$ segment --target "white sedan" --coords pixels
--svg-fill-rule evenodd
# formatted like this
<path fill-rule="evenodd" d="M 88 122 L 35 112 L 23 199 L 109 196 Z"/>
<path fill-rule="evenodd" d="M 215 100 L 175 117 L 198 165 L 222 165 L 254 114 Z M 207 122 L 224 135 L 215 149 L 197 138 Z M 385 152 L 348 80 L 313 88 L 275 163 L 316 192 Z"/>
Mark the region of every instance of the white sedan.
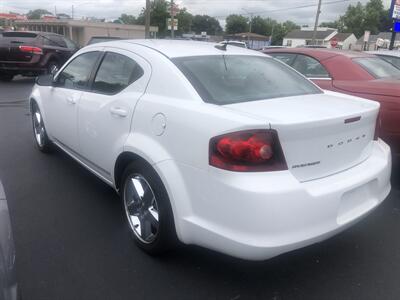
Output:
<path fill-rule="evenodd" d="M 118 192 L 122 199 L 128 226 L 136 243 L 148 253 L 157 254 L 180 242 L 203 246 L 243 259 L 261 260 L 326 239 L 352 225 L 380 205 L 390 191 L 391 156 L 389 147 L 374 135 L 379 103 L 331 92 L 323 91 L 294 70 L 264 54 L 237 47 L 200 42 L 157 40 L 131 40 L 97 44 L 80 49 L 53 77 L 40 77 L 30 97 L 34 137 L 39 150 L 47 153 L 56 145 Z"/>

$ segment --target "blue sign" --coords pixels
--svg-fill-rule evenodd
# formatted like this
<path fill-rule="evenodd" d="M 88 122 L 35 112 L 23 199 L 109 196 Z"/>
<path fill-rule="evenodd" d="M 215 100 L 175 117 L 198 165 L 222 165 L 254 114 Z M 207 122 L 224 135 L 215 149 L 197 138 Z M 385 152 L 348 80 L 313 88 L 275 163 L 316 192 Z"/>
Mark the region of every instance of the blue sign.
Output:
<path fill-rule="evenodd" d="M 394 24 L 393 28 L 394 32 L 400 32 L 400 21 L 396 21 Z"/>

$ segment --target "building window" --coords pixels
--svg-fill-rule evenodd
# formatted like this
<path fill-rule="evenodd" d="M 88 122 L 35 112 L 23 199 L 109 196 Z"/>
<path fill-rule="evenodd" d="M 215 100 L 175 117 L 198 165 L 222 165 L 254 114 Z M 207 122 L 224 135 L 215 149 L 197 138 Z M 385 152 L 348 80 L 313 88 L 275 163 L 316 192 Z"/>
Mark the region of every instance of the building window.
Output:
<path fill-rule="evenodd" d="M 291 47 L 292 45 L 292 40 L 287 40 L 286 46 Z"/>

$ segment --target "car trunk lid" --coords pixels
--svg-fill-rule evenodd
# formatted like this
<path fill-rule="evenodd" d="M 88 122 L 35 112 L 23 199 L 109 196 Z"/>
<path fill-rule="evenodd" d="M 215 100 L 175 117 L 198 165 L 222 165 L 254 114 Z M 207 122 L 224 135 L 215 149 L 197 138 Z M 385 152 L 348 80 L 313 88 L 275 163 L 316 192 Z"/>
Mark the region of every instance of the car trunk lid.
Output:
<path fill-rule="evenodd" d="M 26 32 L 4 32 L 0 38 L 0 61 L 7 62 L 15 61 L 18 62 L 26 62 L 32 59 L 33 54 L 27 52 L 23 52 L 20 50 L 20 46 L 36 46 L 38 43 L 38 36 L 36 33 Z"/>
<path fill-rule="evenodd" d="M 277 130 L 289 170 L 300 181 L 307 181 L 324 177 L 346 170 L 368 158 L 372 150 L 372 143 L 374 136 L 376 119 L 379 111 L 379 103 L 372 101 L 364 100 L 350 96 L 329 92 L 324 94 L 308 95 L 250 102 L 229 105 L 225 107 L 266 120 L 271 128 Z"/>
<path fill-rule="evenodd" d="M 337 89 L 346 93 L 357 93 L 373 95 L 382 95 L 389 96 L 400 97 L 400 80 L 394 78 L 390 79 L 380 79 L 365 81 L 341 81 L 333 80 L 333 86 Z"/>

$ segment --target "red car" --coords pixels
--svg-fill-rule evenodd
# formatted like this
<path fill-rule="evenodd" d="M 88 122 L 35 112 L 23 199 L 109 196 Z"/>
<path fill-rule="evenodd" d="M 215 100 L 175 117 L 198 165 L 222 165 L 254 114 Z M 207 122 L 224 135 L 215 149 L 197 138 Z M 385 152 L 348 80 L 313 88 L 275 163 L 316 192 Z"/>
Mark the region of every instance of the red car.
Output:
<path fill-rule="evenodd" d="M 292 49 L 284 48 L 286 49 L 268 49 L 263 52 L 276 58 L 289 65 L 310 79 L 323 89 L 344 93 L 377 101 L 381 103 L 380 122 L 380 126 L 379 133 L 380 137 L 390 144 L 393 154 L 400 155 L 400 70 L 389 63 L 373 55 L 360 52 L 344 51 L 325 49 L 298 48 Z"/>

